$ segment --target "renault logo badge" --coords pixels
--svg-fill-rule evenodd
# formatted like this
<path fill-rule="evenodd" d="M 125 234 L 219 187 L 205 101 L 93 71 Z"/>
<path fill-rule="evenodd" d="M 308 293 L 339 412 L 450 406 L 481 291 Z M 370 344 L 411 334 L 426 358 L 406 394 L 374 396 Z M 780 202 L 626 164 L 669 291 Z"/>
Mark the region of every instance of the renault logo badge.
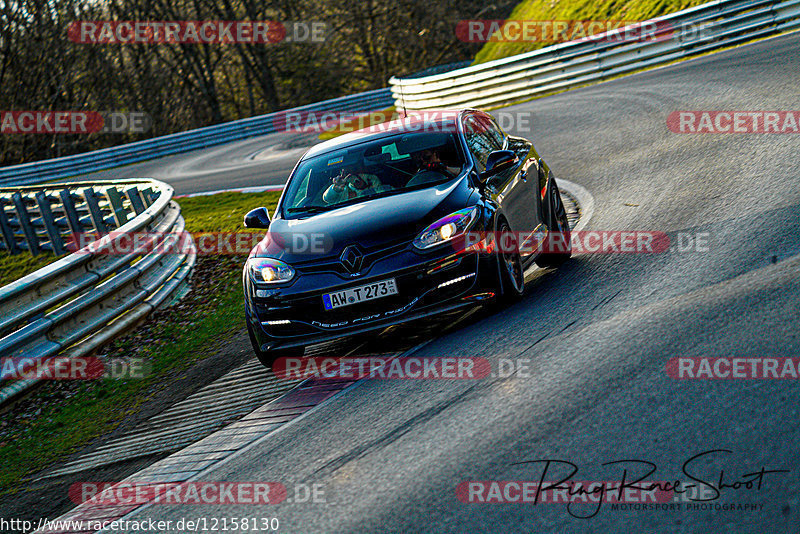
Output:
<path fill-rule="evenodd" d="M 362 268 L 363 255 L 355 245 L 348 245 L 343 251 L 340 257 L 340 260 L 346 270 L 352 274 L 358 273 Z"/>

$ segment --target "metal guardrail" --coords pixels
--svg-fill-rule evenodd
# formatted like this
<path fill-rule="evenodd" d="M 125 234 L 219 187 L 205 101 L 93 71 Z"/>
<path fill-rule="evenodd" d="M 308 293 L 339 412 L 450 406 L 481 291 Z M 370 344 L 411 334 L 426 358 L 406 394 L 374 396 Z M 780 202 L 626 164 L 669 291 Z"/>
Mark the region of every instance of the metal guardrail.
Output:
<path fill-rule="evenodd" d="M 74 239 L 88 231 L 100 236 L 127 223 L 131 219 L 143 213 L 159 195 L 151 186 L 143 187 L 140 181 L 128 183 L 116 182 L 113 186 L 106 183 L 97 189 L 96 184 L 88 183 L 82 186 L 58 185 L 35 188 L 0 188 L 0 250 L 5 250 L 12 254 L 27 251 L 35 256 L 44 251 L 62 255 Z"/>
<path fill-rule="evenodd" d="M 340 112 L 373 111 L 387 108 L 395 104 L 390 89 L 384 88 L 354 95 L 342 97 L 264 115 L 235 121 L 100 150 L 88 153 L 0 168 L 0 185 L 25 185 L 77 176 L 84 173 L 97 171 L 197 149 L 220 145 L 233 141 L 281 131 L 282 124 L 281 117 L 290 112 L 336 111 Z"/>
<path fill-rule="evenodd" d="M 178 204 L 172 200 L 173 188 L 159 180 L 135 180 L 58 184 L 0 189 L 0 199 L 13 202 L 29 248 L 54 249 L 64 247 L 67 231 L 77 236 L 90 229 L 103 237 L 41 269 L 0 288 L 0 357 L 24 357 L 28 361 L 14 360 L 20 375 L 24 365 L 38 364 L 54 356 L 78 357 L 89 353 L 131 327 L 174 294 L 190 273 L 196 260 L 196 247 L 184 231 L 184 223 Z M 37 383 L 35 379 L 23 379 L 5 384 L 0 390 L 0 404 L 10 400 Z M 11 245 L 23 248 L 20 239 L 12 234 Z M 173 246 L 178 239 L 184 240 L 182 250 L 175 252 Z M 133 233 L 147 237 L 129 244 Z M 50 247 L 41 243 L 46 236 Z M 109 250 L 125 251 L 112 254 Z"/>
<path fill-rule="evenodd" d="M 419 78 L 391 78 L 392 93 L 398 108 L 403 107 L 407 110 L 422 110 L 496 106 L 605 79 L 646 67 L 657 65 L 764 36 L 800 28 L 800 0 L 777 1 L 773 0 L 718 0 L 648 21 L 656 26 L 655 39 L 638 42 L 622 42 L 618 37 L 625 30 L 595 36 L 591 39 L 568 42 L 517 55 L 440 74 Z"/>

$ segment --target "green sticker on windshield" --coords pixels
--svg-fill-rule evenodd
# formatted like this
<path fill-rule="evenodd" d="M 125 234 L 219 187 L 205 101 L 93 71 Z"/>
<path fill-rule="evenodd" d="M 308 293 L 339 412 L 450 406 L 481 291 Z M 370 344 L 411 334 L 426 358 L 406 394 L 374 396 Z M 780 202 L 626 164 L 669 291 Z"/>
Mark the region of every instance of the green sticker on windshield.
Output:
<path fill-rule="evenodd" d="M 391 155 L 391 159 L 394 160 L 405 159 L 411 157 L 407 154 L 400 154 L 395 143 L 381 147 L 381 153 L 387 153 Z"/>

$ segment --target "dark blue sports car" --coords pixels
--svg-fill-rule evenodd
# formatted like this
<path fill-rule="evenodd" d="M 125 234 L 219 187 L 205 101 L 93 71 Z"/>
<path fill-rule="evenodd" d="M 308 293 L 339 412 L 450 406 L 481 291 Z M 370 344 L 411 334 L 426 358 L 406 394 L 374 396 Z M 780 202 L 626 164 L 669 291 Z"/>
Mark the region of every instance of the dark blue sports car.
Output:
<path fill-rule="evenodd" d="M 254 209 L 245 216 L 246 228 L 269 228 L 266 237 L 251 253 L 243 272 L 247 325 L 257 357 L 268 367 L 277 357 L 302 354 L 305 345 L 383 327 L 487 301 L 508 301 L 522 296 L 525 268 L 535 260 L 539 266 L 557 266 L 571 256 L 567 217 L 554 177 L 529 140 L 505 134 L 489 113 L 465 110 L 423 122 L 406 119 L 351 133 L 314 146 L 299 161 L 290 176 L 271 220 L 265 208 Z M 547 235 L 562 235 L 563 248 L 542 247 Z M 510 236 L 514 247 L 494 246 Z"/>

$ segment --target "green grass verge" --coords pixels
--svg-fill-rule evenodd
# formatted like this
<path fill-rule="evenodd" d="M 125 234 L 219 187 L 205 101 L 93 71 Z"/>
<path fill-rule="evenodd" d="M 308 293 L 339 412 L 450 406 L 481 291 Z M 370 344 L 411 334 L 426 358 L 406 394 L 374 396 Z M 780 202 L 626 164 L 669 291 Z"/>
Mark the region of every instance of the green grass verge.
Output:
<path fill-rule="evenodd" d="M 645 20 L 705 3 L 709 0 L 645 0 L 621 2 L 609 0 L 525 0 L 515 7 L 508 20 L 563 21 L 592 20 L 630 21 Z M 532 42 L 487 42 L 476 55 L 473 65 L 539 49 L 556 43 L 534 41 Z"/>
<path fill-rule="evenodd" d="M 13 255 L 5 252 L 0 253 L 0 288 L 55 261 L 57 257 L 51 253 L 44 253 L 34 256 L 26 252 Z"/>
<path fill-rule="evenodd" d="M 150 321 L 114 342 L 101 352 L 116 356 L 132 356 L 145 358 L 153 369 L 146 378 L 134 380 L 100 380 L 88 382 L 52 382 L 45 385 L 8 414 L 3 415 L 4 425 L 0 431 L 0 494 L 14 493 L 24 488 L 24 477 L 28 476 L 87 444 L 90 440 L 111 431 L 127 416 L 135 412 L 143 402 L 159 388 L 168 387 L 171 381 L 180 379 L 180 371 L 212 353 L 213 348 L 228 335 L 244 325 L 241 277 L 242 256 L 209 256 L 200 258 L 196 275 L 203 275 L 202 283 L 193 284 L 193 289 L 181 303 L 171 308 L 156 312 L 167 319 Z M 265 206 L 273 210 L 279 196 L 278 191 L 254 194 L 230 193 L 179 200 L 188 232 L 213 232 L 242 230 L 243 215 L 254 207 Z"/>
<path fill-rule="evenodd" d="M 193 232 L 226 232 L 243 231 L 243 219 L 248 210 L 261 206 L 265 206 L 273 213 L 281 192 L 276 190 L 262 193 L 222 193 L 214 195 L 183 198 L 177 200 L 181 207 L 181 211 L 186 222 L 186 230 Z"/>

